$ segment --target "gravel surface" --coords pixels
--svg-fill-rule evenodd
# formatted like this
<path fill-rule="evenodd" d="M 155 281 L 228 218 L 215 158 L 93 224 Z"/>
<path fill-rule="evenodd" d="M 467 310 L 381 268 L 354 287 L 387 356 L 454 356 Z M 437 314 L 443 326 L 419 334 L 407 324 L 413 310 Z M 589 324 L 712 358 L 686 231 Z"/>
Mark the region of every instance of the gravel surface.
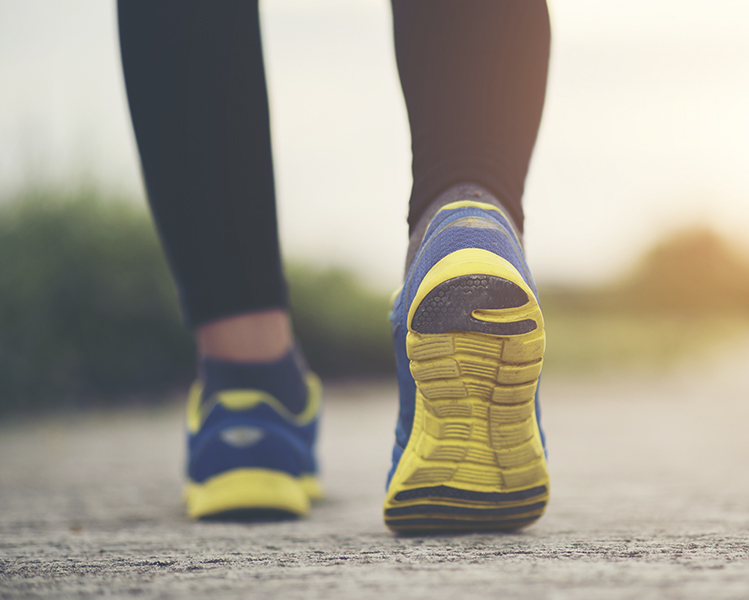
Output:
<path fill-rule="evenodd" d="M 444 598 L 465 597 L 580 599 L 638 598 L 749 598 L 749 368 L 749 352 L 740 351 L 732 359 L 692 364 L 688 370 L 664 375 L 613 376 L 577 381 L 548 377 L 544 381 L 544 421 L 550 444 L 552 502 L 544 519 L 522 533 L 411 537 L 393 536 L 381 522 L 381 508 L 396 408 L 396 390 L 391 383 L 328 386 L 321 452 L 329 499 L 316 507 L 310 519 L 294 522 L 244 524 L 191 523 L 183 516 L 180 501 L 183 448 L 180 408 L 134 409 L 7 422 L 0 427 L 0 598 L 181 597 L 244 598 L 350 598 L 371 597 Z"/>

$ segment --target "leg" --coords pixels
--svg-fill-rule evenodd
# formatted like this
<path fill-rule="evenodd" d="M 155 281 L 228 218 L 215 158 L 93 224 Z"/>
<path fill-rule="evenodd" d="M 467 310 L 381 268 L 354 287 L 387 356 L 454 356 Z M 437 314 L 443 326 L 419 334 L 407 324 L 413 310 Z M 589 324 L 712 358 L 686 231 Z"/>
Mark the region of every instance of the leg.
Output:
<path fill-rule="evenodd" d="M 191 393 L 188 410 L 188 430 L 190 434 L 188 510 L 193 517 L 243 509 L 278 509 L 300 515 L 309 506 L 308 481 L 316 471 L 312 453 L 319 401 L 316 382 L 308 377 L 299 352 L 294 350 L 278 242 L 269 122 L 257 3 L 244 0 L 228 0 L 216 3 L 199 0 L 126 0 L 118 4 L 122 57 L 129 102 L 151 208 L 178 288 L 185 322 L 195 329 L 200 355 L 201 380 Z M 280 433 L 268 433 L 271 421 Z"/>
<path fill-rule="evenodd" d="M 523 226 L 522 194 L 529 163 L 538 130 L 545 94 L 550 38 L 548 15 L 545 1 L 475 0 L 468 4 L 453 0 L 393 0 L 394 32 L 398 67 L 411 125 L 413 156 L 413 184 L 408 223 L 413 233 L 419 219 L 436 197 L 455 183 L 478 183 L 500 200 L 521 233 Z"/>
<path fill-rule="evenodd" d="M 549 24 L 545 1 L 479 0 L 467 4 L 457 0 L 393 0 L 396 53 L 412 131 L 414 180 L 409 219 L 411 234 L 406 280 L 394 306 L 393 329 L 400 387 L 401 405 L 385 507 L 386 525 L 398 531 L 512 529 L 530 524 L 541 516 L 548 500 L 548 475 L 536 399 L 544 345 L 543 319 L 519 238 L 523 224 L 521 196 L 543 106 L 549 49 Z"/>

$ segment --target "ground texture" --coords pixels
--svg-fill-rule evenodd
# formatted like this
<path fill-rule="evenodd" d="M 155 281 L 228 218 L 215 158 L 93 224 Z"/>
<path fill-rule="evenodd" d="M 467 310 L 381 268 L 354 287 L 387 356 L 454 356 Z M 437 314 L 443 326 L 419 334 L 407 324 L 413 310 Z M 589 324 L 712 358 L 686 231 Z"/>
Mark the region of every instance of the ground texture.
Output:
<path fill-rule="evenodd" d="M 396 389 L 390 384 L 329 386 L 321 449 L 328 498 L 307 521 L 253 524 L 191 523 L 184 517 L 180 503 L 183 431 L 177 408 L 145 409 L 7 422 L 0 427 L 0 598 L 181 597 L 244 598 L 446 598 L 463 597 L 580 599 L 657 598 L 749 598 L 749 352 L 739 351 L 729 358 L 692 364 L 686 372 L 603 377 L 584 381 L 547 377 L 543 385 L 543 419 L 549 440 L 552 498 L 546 517 L 523 533 L 414 537 L 395 537 L 382 525 L 381 508 L 396 409 Z"/>

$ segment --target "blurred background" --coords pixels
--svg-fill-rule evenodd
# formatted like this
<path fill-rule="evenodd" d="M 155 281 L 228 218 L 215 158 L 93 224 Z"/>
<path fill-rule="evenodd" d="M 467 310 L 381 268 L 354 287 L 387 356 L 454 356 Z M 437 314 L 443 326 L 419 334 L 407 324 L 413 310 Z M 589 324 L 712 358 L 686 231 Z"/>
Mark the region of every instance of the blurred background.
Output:
<path fill-rule="evenodd" d="M 749 336 L 749 35 L 749 5 L 743 0 L 606 0 L 549 0 L 552 19 L 552 52 L 546 108 L 526 190 L 526 245 L 547 317 L 549 374 L 643 373 L 679 365 L 696 356 L 726 351 Z M 149 220 L 121 74 L 114 0 L 2 0 L 0 12 L 0 411 L 24 411 L 98 403 L 159 401 L 180 392 L 193 376 L 193 345 L 179 324 L 174 291 Z M 406 206 L 410 188 L 410 138 L 392 50 L 390 7 L 387 0 L 261 0 L 266 69 L 269 83 L 282 243 L 290 277 L 294 321 L 311 365 L 326 378 L 392 377 L 393 365 L 387 317 L 390 295 L 400 282 L 407 239 Z"/>

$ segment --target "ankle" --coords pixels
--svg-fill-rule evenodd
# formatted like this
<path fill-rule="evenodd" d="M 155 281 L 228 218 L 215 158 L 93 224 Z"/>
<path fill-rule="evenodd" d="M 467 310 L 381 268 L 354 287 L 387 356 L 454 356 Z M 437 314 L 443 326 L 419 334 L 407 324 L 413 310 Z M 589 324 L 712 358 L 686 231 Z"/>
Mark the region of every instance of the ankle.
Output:
<path fill-rule="evenodd" d="M 227 361 L 251 363 L 276 361 L 290 352 L 294 340 L 288 311 L 284 309 L 272 309 L 264 311 L 243 314 L 211 322 L 198 328 L 196 334 L 198 349 L 203 357 Z"/>
<path fill-rule="evenodd" d="M 303 411 L 307 404 L 306 363 L 300 349 L 296 346 L 278 360 L 267 362 L 237 362 L 207 357 L 202 357 L 199 361 L 200 378 L 203 384 L 203 398 L 207 398 L 215 393 L 227 390 L 257 390 L 267 392 L 293 413 L 297 414 Z"/>
<path fill-rule="evenodd" d="M 481 185 L 473 183 L 460 183 L 452 186 L 443 192 L 432 201 L 420 217 L 409 238 L 404 277 L 406 276 L 413 262 L 430 223 L 440 209 L 449 204 L 463 200 L 473 200 L 493 205 L 500 209 L 504 213 L 518 238 L 522 244 L 522 234 L 506 206 L 494 195 Z"/>

